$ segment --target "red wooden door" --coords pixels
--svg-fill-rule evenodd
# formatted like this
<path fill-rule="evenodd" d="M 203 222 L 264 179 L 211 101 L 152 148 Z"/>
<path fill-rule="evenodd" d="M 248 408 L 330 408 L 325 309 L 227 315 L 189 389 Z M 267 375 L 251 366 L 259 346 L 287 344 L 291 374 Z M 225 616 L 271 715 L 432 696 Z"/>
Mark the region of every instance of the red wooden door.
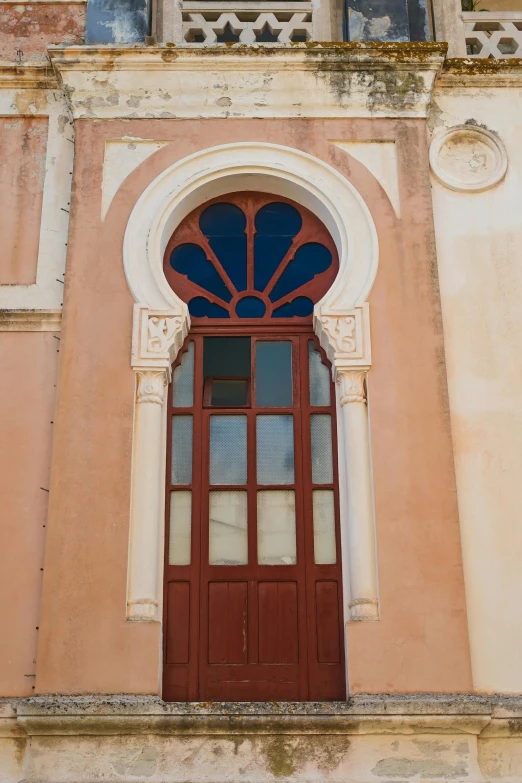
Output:
<path fill-rule="evenodd" d="M 249 345 L 250 377 L 237 379 L 245 394 L 238 404 L 220 405 L 220 377 L 204 378 L 205 335 L 195 332 L 188 340 L 178 366 L 185 373 L 194 372 L 193 399 L 190 407 L 171 406 L 169 418 L 169 483 L 167 496 L 164 699 L 171 700 L 261 701 L 266 700 L 329 700 L 345 698 L 340 541 L 339 533 L 334 394 L 326 362 L 310 329 L 302 333 L 240 336 Z M 288 362 L 284 404 L 279 404 L 273 389 L 282 379 L 271 376 L 270 353 L 278 351 Z M 183 440 L 192 424 L 192 476 L 187 474 L 190 451 Z M 190 542 L 179 533 L 180 520 L 190 532 Z M 322 386 L 323 399 L 313 400 L 318 384 Z M 176 402 L 176 368 L 170 398 Z M 191 494 L 190 517 L 182 521 Z M 236 379 L 227 377 L 223 383 L 234 385 Z M 212 397 L 212 384 L 216 384 L 217 396 Z M 260 368 L 257 359 L 266 355 Z M 180 563 L 180 551 L 187 561 Z"/>
<path fill-rule="evenodd" d="M 312 308 L 334 279 L 338 266 L 333 241 L 314 215 L 288 201 L 261 194 L 235 194 L 196 209 L 177 229 L 165 253 L 165 272 L 174 289 L 188 302 L 194 326 L 173 368 L 173 381 L 169 390 L 164 617 L 164 700 L 342 700 L 345 696 L 343 625 L 334 392 L 329 365 L 312 331 Z"/>

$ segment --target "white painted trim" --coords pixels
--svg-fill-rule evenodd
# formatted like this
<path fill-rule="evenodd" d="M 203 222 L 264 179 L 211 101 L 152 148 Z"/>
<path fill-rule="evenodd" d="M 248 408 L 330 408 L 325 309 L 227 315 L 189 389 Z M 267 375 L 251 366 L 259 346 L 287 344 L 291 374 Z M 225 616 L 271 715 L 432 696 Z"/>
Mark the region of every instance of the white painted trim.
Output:
<path fill-rule="evenodd" d="M 313 211 L 328 228 L 336 244 L 340 261 L 339 273 L 330 290 L 314 309 L 314 327 L 333 365 L 334 376 L 339 385 L 341 418 L 339 446 L 340 481 L 345 498 L 341 511 L 342 543 L 347 542 L 349 567 L 343 572 L 346 620 L 378 620 L 378 599 L 370 441 L 365 385 L 365 377 L 371 363 L 368 296 L 378 268 L 378 236 L 368 208 L 354 186 L 336 170 L 319 159 L 295 149 L 272 144 L 250 142 L 210 148 L 184 158 L 161 173 L 142 194 L 131 213 L 124 237 L 123 260 L 127 281 L 135 299 L 131 363 L 138 376 L 138 394 L 136 400 L 136 425 L 133 447 L 133 481 L 130 528 L 127 619 L 134 621 L 160 621 L 162 557 L 158 556 L 158 539 L 164 522 L 159 513 L 157 470 L 164 480 L 160 457 L 164 442 L 160 425 L 163 390 L 173 361 L 191 325 L 187 306 L 171 289 L 163 273 L 164 250 L 176 227 L 197 206 L 212 198 L 239 190 L 253 190 L 287 196 Z M 364 389 L 356 394 L 351 387 Z"/>
<path fill-rule="evenodd" d="M 385 192 L 393 208 L 397 218 L 401 219 L 401 207 L 398 170 L 397 150 L 395 141 L 378 140 L 362 141 L 337 139 L 329 139 L 331 143 L 350 155 L 366 167 L 377 180 Z"/>
<path fill-rule="evenodd" d="M 45 154 L 45 167 L 36 276 L 36 283 L 28 285 L 0 285 L 0 309 L 27 310 L 57 310 L 62 308 L 70 206 L 74 152 L 74 130 L 65 98 L 61 91 L 49 89 L 43 90 L 35 89 L 35 81 L 40 71 L 44 79 L 48 70 L 22 67 L 18 69 L 9 69 L 3 84 L 7 89 L 0 89 L 0 117 L 29 117 L 48 118 L 47 148 Z"/>

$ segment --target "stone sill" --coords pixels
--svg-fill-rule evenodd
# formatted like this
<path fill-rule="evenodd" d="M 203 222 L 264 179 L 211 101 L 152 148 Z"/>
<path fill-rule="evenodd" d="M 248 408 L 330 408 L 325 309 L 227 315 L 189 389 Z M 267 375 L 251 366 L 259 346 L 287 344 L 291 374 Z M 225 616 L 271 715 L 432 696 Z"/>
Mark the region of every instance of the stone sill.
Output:
<path fill-rule="evenodd" d="M 511 737 L 522 736 L 522 696 L 488 696 L 469 694 L 445 694 L 387 695 L 357 695 L 346 702 L 321 703 L 285 702 L 250 703 L 167 703 L 156 697 L 123 695 L 37 696 L 25 699 L 0 699 L 0 736 L 77 735 L 153 734 L 172 735 L 318 734 L 355 735 L 412 734 L 429 733 Z"/>

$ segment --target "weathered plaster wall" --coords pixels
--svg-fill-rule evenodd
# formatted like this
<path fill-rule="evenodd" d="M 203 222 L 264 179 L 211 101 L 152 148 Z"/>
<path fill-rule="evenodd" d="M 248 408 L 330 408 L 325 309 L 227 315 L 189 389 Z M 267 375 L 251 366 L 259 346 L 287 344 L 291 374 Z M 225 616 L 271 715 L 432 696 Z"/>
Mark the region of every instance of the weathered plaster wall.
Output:
<path fill-rule="evenodd" d="M 2 152 L 0 163 L 0 200 L 2 207 L 0 214 L 0 235 L 2 239 L 2 254 L 0 260 L 0 285 L 11 284 L 34 284 L 36 280 L 41 215 L 47 141 L 47 117 L 20 117 L 0 118 L 0 148 Z"/>
<path fill-rule="evenodd" d="M 520 305 L 522 294 L 522 229 L 519 204 L 522 185 L 522 92 L 521 88 L 474 89 L 471 77 L 467 88 L 443 86 L 436 90 L 430 123 L 433 132 L 470 121 L 484 126 L 496 133 L 507 150 L 509 163 L 505 181 L 482 193 L 451 192 L 433 178 L 432 186 L 449 392 L 463 550 L 474 684 L 477 690 L 522 692 L 522 669 L 519 662 L 522 645 L 522 527 L 520 523 L 520 477 L 522 473 L 522 362 L 522 311 Z"/>
<path fill-rule="evenodd" d="M 350 688 L 361 691 L 451 691 L 471 688 L 467 632 L 444 369 L 426 159 L 425 125 L 420 120 L 310 120 L 107 121 L 94 123 L 89 120 L 77 122 L 75 173 L 51 487 L 50 510 L 36 692 L 158 692 L 160 626 L 125 623 L 125 608 L 134 378 L 130 366 L 132 300 L 122 270 L 122 239 L 129 215 L 142 190 L 171 163 L 205 146 L 256 139 L 297 147 L 322 158 L 349 177 L 371 208 L 381 245 L 381 267 L 371 299 L 375 366 L 370 375 L 382 616 L 378 623 L 349 627 Z M 383 189 L 363 165 L 327 140 L 397 140 L 403 220 L 400 224 Z M 102 222 L 102 166 L 106 140 L 134 137 L 169 143 L 147 158 L 122 184 Z"/>
<path fill-rule="evenodd" d="M 85 4 L 77 2 L 70 3 L 62 2 L 51 3 L 47 2 L 37 2 L 30 4 L 26 2 L 4 2 L 0 3 L 0 58 L 10 61 L 47 59 L 46 49 L 48 44 L 69 43 L 81 43 L 84 37 L 85 23 Z"/>
<path fill-rule="evenodd" d="M 36 659 L 43 561 L 46 531 L 49 479 L 59 341 L 50 333 L 0 332 L 0 351 L 3 381 L 0 385 L 0 488 L 1 506 L 0 521 L 0 625 L 1 629 L 0 660 L 0 696 L 20 696 L 33 694 Z"/>

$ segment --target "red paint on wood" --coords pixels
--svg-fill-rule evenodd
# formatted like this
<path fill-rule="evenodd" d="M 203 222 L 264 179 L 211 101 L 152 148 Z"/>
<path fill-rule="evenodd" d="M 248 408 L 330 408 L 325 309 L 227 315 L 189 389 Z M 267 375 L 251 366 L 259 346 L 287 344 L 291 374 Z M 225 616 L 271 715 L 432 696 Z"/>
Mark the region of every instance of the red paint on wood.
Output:
<path fill-rule="evenodd" d="M 176 619 L 167 625 L 167 648 L 166 661 L 170 664 L 188 664 L 189 660 L 190 603 L 190 582 L 169 582 L 167 592 L 168 616 Z"/>
<path fill-rule="evenodd" d="M 247 584 L 243 582 L 211 582 L 209 586 L 208 641 L 208 663 L 213 664 L 243 664 L 247 662 Z"/>
<path fill-rule="evenodd" d="M 285 664 L 298 663 L 299 657 L 298 632 L 298 611 L 297 586 L 295 582 L 259 582 L 259 663 L 278 663 Z"/>
<path fill-rule="evenodd" d="M 338 619 L 339 615 L 338 586 L 336 581 L 317 581 L 316 586 L 316 606 L 317 640 L 317 659 L 319 663 L 339 663 L 341 659 Z"/>

